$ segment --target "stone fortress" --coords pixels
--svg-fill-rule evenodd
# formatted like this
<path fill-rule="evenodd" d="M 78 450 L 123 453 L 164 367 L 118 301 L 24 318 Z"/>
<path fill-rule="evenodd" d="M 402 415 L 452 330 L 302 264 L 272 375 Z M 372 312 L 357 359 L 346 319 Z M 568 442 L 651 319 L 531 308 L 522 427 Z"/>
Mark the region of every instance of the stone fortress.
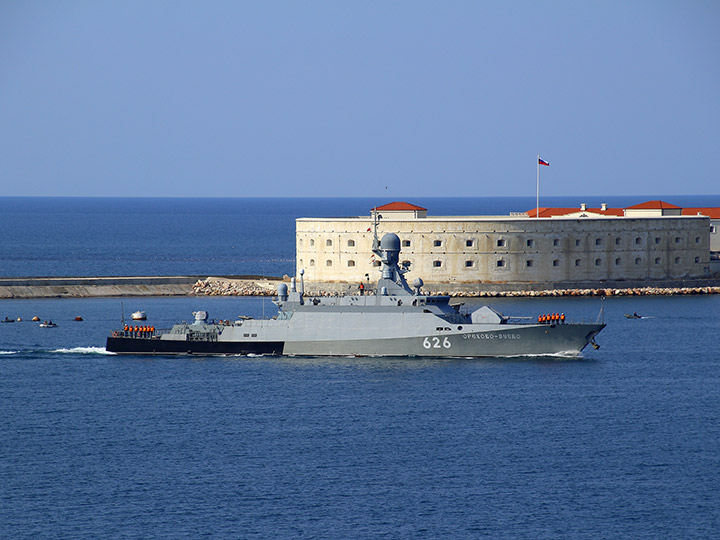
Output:
<path fill-rule="evenodd" d="M 691 279 L 709 278 L 720 273 L 720 239 L 717 232 L 720 221 L 720 208 L 683 208 L 661 201 L 650 201 L 626 208 L 589 208 L 583 204 L 576 208 L 542 208 L 524 212 L 512 213 L 508 216 L 428 216 L 427 209 L 404 202 L 395 202 L 377 207 L 379 236 L 387 232 L 396 232 L 402 241 L 401 261 L 410 269 L 406 276 L 409 282 L 420 276 L 428 286 L 451 286 L 456 289 L 499 288 L 533 289 L 593 286 L 630 282 L 651 285 Z M 366 216 L 339 218 L 300 218 L 296 220 L 296 271 L 304 270 L 305 280 L 312 284 L 359 284 L 360 280 L 376 281 L 378 263 L 371 254 L 373 211 Z"/>

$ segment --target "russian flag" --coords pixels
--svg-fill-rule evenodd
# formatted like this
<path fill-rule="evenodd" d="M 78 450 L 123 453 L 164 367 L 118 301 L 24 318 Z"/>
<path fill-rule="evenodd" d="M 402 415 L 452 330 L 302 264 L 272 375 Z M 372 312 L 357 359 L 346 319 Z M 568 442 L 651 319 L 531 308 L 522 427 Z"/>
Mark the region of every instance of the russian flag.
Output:
<path fill-rule="evenodd" d="M 538 161 L 539 165 L 550 166 L 549 162 L 546 161 L 541 158 L 538 158 Z"/>

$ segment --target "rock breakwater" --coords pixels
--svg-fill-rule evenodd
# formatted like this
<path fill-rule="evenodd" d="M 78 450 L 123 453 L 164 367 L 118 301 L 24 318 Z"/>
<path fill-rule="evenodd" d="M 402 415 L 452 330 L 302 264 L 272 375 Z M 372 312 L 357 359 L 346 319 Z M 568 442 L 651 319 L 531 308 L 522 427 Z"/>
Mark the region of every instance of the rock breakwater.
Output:
<path fill-rule="evenodd" d="M 440 295 L 448 295 L 454 297 L 552 297 L 575 296 L 642 296 L 697 295 L 720 294 L 720 286 L 704 286 L 700 287 L 661 287 L 607 288 L 555 289 L 542 290 L 484 291 L 460 291 L 449 289 L 445 290 L 423 291 L 423 294 Z M 220 278 L 209 278 L 203 280 L 199 280 L 192 286 L 192 294 L 214 296 L 272 296 L 276 294 L 277 285 L 280 281 L 229 280 Z M 325 289 L 317 288 L 306 291 L 306 296 L 337 296 L 341 293 L 336 286 Z M 368 290 L 366 294 L 374 294 L 373 290 Z"/>

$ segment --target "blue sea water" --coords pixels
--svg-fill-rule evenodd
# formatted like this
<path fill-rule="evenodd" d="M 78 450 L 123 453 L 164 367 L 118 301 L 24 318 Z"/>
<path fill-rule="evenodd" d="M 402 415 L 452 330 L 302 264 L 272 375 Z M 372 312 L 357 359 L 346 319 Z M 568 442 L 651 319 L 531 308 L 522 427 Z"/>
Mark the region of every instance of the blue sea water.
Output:
<path fill-rule="evenodd" d="M 451 538 L 713 538 L 720 529 L 720 302 L 719 296 L 609 298 L 603 303 L 607 328 L 599 335 L 600 350 L 586 350 L 580 358 L 454 359 L 284 358 L 270 357 L 176 358 L 117 357 L 104 352 L 104 339 L 126 313 L 143 308 L 154 326 L 165 327 L 204 308 L 217 318 L 271 315 L 273 304 L 261 298 L 165 298 L 1 300 L 0 317 L 23 318 L 21 322 L 0 324 L 0 538 L 168 538 Z M 73 200 L 61 211 L 47 200 L 24 200 L 38 212 L 30 217 L 16 210 L 14 237 L 1 247 L 22 275 L 76 274 L 89 263 L 99 275 L 124 274 L 123 265 L 144 264 L 148 274 L 287 273 L 292 267 L 292 250 L 284 252 L 282 235 L 293 231 L 292 201 L 230 202 L 213 213 L 210 201 L 144 200 L 103 201 Z M 602 303 L 596 298 L 493 299 L 492 305 L 504 313 L 529 316 L 560 310 L 575 318 L 595 319 Z M 164 257 L 147 258 L 150 242 L 133 244 L 142 223 L 157 225 L 161 239 L 170 238 L 163 221 L 181 225 L 201 246 L 184 239 L 167 245 Z M 264 217 L 264 225 L 234 253 L 211 257 L 219 222 L 251 234 L 254 219 Z M 112 251 L 93 239 L 90 255 L 64 249 L 62 243 L 45 253 L 63 232 L 75 239 L 67 246 L 83 246 L 110 227 L 120 214 L 123 237 Z M 304 216 L 340 208 L 338 215 L 366 213 L 369 200 L 307 201 Z M 474 201 L 432 201 L 417 204 L 467 213 Z M 29 321 L 35 315 L 58 322 L 58 328 L 44 329 Z M 29 223 L 55 223 L 45 237 Z M 649 316 L 641 320 L 625 319 L 624 312 Z M 267 272 L 251 266 L 264 259 Z M 122 256 L 134 253 L 138 259 L 128 262 Z M 233 214 L 246 203 L 246 215 Z"/>

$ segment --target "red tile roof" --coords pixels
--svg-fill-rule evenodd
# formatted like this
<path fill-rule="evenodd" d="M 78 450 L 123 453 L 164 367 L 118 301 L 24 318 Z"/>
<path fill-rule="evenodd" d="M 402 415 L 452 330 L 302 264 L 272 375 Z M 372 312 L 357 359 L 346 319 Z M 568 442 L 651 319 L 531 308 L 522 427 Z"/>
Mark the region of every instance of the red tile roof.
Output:
<path fill-rule="evenodd" d="M 720 207 L 694 207 L 692 208 L 683 208 L 682 215 L 694 216 L 700 214 L 707 216 L 713 219 L 720 219 Z"/>
<path fill-rule="evenodd" d="M 418 206 L 405 202 L 392 202 L 387 204 L 377 207 L 377 210 L 382 211 L 427 211 L 427 209 L 422 207 Z"/>
<path fill-rule="evenodd" d="M 681 207 L 662 201 L 658 200 L 654 201 L 649 201 L 633 206 L 627 207 L 627 209 L 680 209 Z"/>

